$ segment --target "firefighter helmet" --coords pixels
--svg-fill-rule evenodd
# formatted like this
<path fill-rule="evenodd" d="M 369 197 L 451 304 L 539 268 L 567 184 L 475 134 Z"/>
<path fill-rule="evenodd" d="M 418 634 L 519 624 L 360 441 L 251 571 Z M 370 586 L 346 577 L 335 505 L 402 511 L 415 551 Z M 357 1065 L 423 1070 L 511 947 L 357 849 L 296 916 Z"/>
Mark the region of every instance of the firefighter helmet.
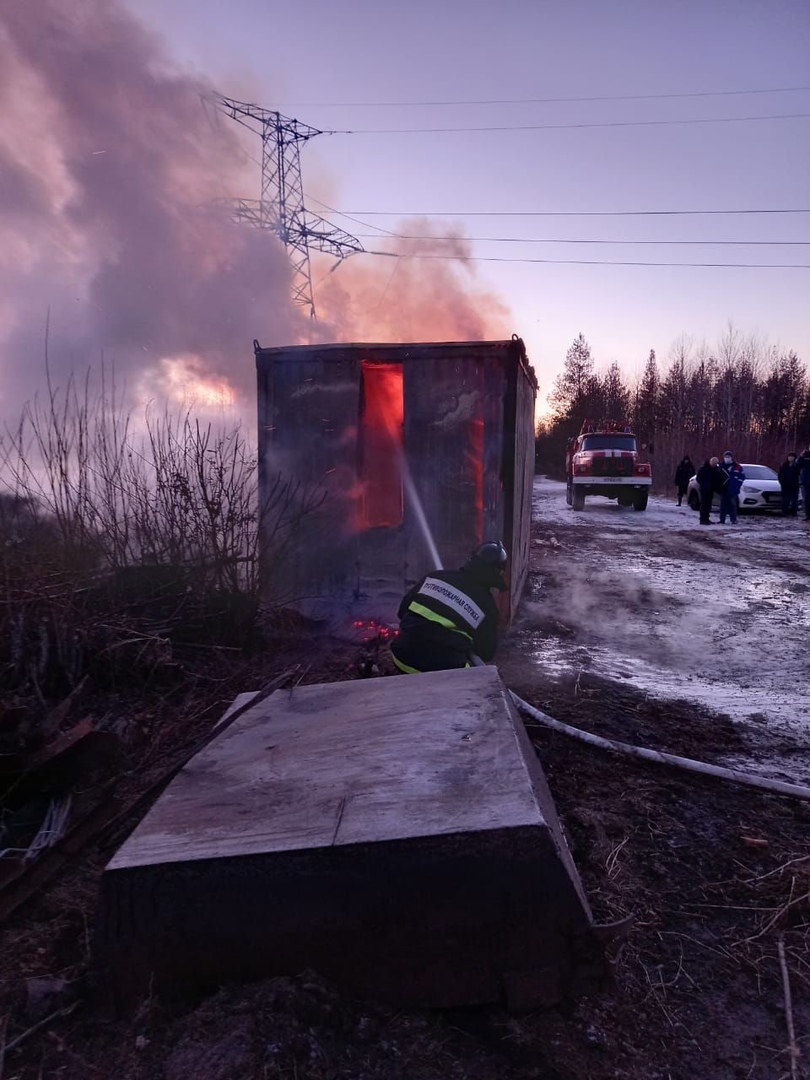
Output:
<path fill-rule="evenodd" d="M 482 544 L 474 553 L 473 557 L 479 560 L 486 565 L 499 567 L 501 570 L 505 569 L 508 559 L 507 551 L 501 540 Z"/>
<path fill-rule="evenodd" d="M 495 588 L 501 591 L 506 590 L 507 586 L 503 578 L 508 559 L 506 548 L 501 541 L 483 543 L 472 555 L 463 568 L 487 588 Z"/>

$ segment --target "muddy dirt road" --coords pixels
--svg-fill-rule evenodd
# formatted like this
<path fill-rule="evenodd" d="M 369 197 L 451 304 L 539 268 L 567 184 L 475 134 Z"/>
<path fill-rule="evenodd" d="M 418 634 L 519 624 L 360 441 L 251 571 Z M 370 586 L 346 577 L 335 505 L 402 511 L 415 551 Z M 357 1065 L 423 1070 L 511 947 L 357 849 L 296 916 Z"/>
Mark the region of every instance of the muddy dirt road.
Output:
<path fill-rule="evenodd" d="M 689 773 L 639 764 L 537 728 L 531 731 L 596 917 L 606 920 L 634 915 L 633 932 L 614 949 L 614 987 L 582 1004 L 568 1017 L 537 1016 L 523 1032 L 525 1043 L 552 1068 L 540 1076 L 664 1080 L 805 1077 L 810 1008 L 810 803 L 765 795 Z M 563 485 L 538 479 L 535 488 L 531 567 L 524 604 L 497 660 L 505 681 L 526 700 L 568 723 L 612 738 L 797 782 L 810 780 L 810 696 L 805 659 L 810 603 L 810 535 L 804 521 L 746 517 L 736 525 L 700 527 L 692 510 L 655 498 L 643 514 L 594 498 L 580 514 L 566 507 Z M 788 1011 L 801 1057 L 789 1062 Z M 792 1005 L 785 1007 L 784 971 L 792 986 Z"/>
<path fill-rule="evenodd" d="M 584 672 L 629 685 L 658 700 L 684 700 L 737 721 L 745 743 L 729 757 L 728 764 L 756 764 L 758 770 L 785 779 L 810 782 L 810 684 L 806 662 L 810 617 L 810 527 L 804 521 L 773 516 L 741 515 L 738 523 L 700 527 L 696 513 L 663 498 L 651 499 L 647 512 L 637 513 L 604 499 L 588 499 L 584 512 L 574 512 L 566 505 L 563 485 L 540 478 L 535 482 L 532 575 L 517 626 L 520 646 L 539 673 L 549 676 Z"/>

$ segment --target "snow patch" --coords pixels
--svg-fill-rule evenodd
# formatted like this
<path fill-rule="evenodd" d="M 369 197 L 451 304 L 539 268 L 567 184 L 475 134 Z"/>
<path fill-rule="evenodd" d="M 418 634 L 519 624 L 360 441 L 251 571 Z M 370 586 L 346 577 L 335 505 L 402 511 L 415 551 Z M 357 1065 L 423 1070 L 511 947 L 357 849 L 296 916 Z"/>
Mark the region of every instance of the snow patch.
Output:
<path fill-rule="evenodd" d="M 765 723 L 770 734 L 806 738 L 810 716 L 810 693 L 805 644 L 810 624 L 810 536 L 804 522 L 778 517 L 741 517 L 736 525 L 701 527 L 694 512 L 662 498 L 651 498 L 647 512 L 635 512 L 603 499 L 588 500 L 584 512 L 573 512 L 565 503 L 565 485 L 539 477 L 534 486 L 534 518 L 540 532 L 545 588 L 521 606 L 518 627 L 535 633 L 533 660 L 549 673 L 586 671 L 605 678 L 625 680 L 655 699 L 690 701 L 741 722 Z M 810 777 L 810 753 L 804 761 L 790 760 L 791 775 Z M 544 526 L 555 543 L 542 543 Z"/>

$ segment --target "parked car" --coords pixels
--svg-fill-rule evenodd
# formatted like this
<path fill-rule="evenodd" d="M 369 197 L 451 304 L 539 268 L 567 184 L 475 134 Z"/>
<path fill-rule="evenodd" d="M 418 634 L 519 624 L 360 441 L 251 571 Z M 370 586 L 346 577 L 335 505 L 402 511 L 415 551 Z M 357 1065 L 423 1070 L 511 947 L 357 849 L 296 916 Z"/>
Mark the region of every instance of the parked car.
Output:
<path fill-rule="evenodd" d="M 739 495 L 740 510 L 765 510 L 782 511 L 781 491 L 776 471 L 765 465 L 742 463 L 746 477 Z M 687 500 L 690 507 L 697 512 L 700 507 L 700 495 L 696 475 L 689 480 L 687 491 Z M 719 506 L 719 495 L 715 495 L 712 506 Z"/>

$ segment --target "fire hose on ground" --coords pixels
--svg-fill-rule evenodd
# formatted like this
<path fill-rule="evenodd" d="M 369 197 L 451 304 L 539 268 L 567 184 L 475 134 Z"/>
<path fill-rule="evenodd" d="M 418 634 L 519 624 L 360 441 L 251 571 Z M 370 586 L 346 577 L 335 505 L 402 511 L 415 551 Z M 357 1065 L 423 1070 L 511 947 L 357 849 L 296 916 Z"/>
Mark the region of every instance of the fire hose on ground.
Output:
<path fill-rule="evenodd" d="M 510 695 L 518 710 L 533 719 L 539 725 L 596 748 L 707 776 L 729 781 L 767 792 L 810 801 L 810 787 L 798 785 L 696 760 L 633 745 L 596 735 L 557 720 L 528 703 L 510 690 Z M 473 666 L 483 666 L 483 662 L 478 656 L 472 656 Z"/>

